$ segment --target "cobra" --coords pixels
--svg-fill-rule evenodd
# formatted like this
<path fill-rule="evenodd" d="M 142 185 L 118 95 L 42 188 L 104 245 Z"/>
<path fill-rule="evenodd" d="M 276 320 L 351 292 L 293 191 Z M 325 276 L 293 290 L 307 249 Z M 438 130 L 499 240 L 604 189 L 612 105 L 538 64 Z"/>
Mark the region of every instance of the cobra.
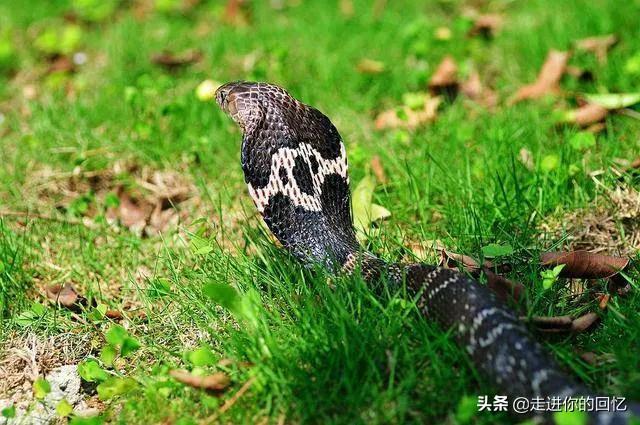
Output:
<path fill-rule="evenodd" d="M 483 285 L 459 272 L 430 265 L 388 263 L 363 249 L 357 241 L 351 218 L 349 183 L 346 150 L 340 134 L 328 118 L 318 110 L 302 103 L 278 86 L 266 83 L 233 82 L 221 86 L 216 93 L 216 102 L 238 125 L 243 133 L 241 161 L 249 193 L 270 230 L 285 248 L 305 264 L 322 264 L 334 271 L 348 273 L 360 272 L 368 282 L 399 286 L 405 284 L 408 295 L 417 300 L 417 306 L 426 319 L 435 321 L 444 329 L 453 329 L 457 343 L 466 351 L 477 369 L 510 401 L 520 397 L 572 397 L 591 396 L 592 392 L 563 371 L 554 359 L 531 335 L 515 314 Z M 598 424 L 626 424 L 633 414 L 640 415 L 640 405 L 630 405 L 626 411 L 608 411 L 590 412 L 590 422 Z"/>

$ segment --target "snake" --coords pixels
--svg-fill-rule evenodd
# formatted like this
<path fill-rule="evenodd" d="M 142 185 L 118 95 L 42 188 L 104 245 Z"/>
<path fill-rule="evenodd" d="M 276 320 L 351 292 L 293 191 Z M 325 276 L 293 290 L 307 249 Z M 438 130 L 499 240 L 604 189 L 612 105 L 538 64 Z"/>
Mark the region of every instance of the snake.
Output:
<path fill-rule="evenodd" d="M 468 355 L 473 365 L 497 392 L 508 399 L 511 414 L 535 416 L 549 422 L 551 416 L 542 409 L 521 412 L 513 402 L 519 398 L 530 400 L 586 400 L 585 407 L 594 393 L 563 370 L 555 359 L 530 333 L 518 316 L 486 286 L 457 270 L 421 263 L 407 264 L 387 262 L 362 247 L 358 241 L 352 220 L 346 148 L 342 138 L 330 119 L 317 109 L 303 103 L 277 85 L 261 82 L 235 81 L 220 86 L 215 93 L 216 104 L 239 126 L 242 133 L 241 163 L 249 194 L 267 226 L 284 248 L 305 265 L 326 267 L 333 272 L 347 275 L 360 273 L 366 282 L 377 285 L 381 283 L 405 290 L 425 319 L 433 321 L 446 331 L 450 330 L 457 343 Z M 612 403 L 605 409 L 587 409 L 588 421 L 594 424 L 626 424 L 635 416 L 640 416 L 640 404 L 625 404 L 626 408 L 618 408 Z"/>

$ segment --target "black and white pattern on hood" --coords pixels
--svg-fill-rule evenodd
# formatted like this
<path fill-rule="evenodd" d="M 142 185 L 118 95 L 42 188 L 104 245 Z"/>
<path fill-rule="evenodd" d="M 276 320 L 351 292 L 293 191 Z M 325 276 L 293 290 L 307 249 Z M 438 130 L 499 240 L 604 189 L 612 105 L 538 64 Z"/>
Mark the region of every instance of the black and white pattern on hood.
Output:
<path fill-rule="evenodd" d="M 365 279 L 373 284 L 405 285 L 408 295 L 417 300 L 417 305 L 427 320 L 433 320 L 446 329 L 454 329 L 457 343 L 468 353 L 476 368 L 487 377 L 500 394 L 512 401 L 518 397 L 570 397 L 593 396 L 590 391 L 564 372 L 552 356 L 530 334 L 514 313 L 485 286 L 456 271 L 425 264 L 390 264 L 363 250 L 357 242 L 351 219 L 347 164 L 345 149 L 338 131 L 325 115 L 290 96 L 284 89 L 268 83 L 235 82 L 224 85 L 216 93 L 217 102 L 243 130 L 242 165 L 251 196 L 269 228 L 286 249 L 307 264 L 323 263 L 334 270 L 350 273 L 360 271 Z M 590 424 L 626 424 L 632 414 L 640 416 L 640 406 L 631 403 L 627 411 L 588 412 Z"/>
<path fill-rule="evenodd" d="M 328 175 L 336 175 L 344 179 L 348 185 L 346 150 L 341 142 L 340 156 L 333 159 L 324 159 L 321 154 L 310 145 L 302 142 L 297 148 L 279 148 L 271 157 L 270 172 L 267 183 L 262 187 L 254 187 L 252 183 L 248 183 L 248 190 L 259 212 L 263 213 L 272 196 L 281 194 L 289 198 L 294 206 L 303 208 L 308 211 L 318 212 L 322 210 L 321 188 Z"/>

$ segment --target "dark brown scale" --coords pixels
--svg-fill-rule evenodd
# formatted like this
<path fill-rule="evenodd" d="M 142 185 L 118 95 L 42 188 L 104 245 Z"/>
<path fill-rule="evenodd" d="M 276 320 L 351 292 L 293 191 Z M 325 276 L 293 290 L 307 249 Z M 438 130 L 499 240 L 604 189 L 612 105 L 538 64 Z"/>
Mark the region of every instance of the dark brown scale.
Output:
<path fill-rule="evenodd" d="M 293 176 L 299 189 L 304 193 L 311 195 L 314 193 L 314 187 L 312 179 L 310 167 L 306 160 L 301 156 L 297 156 L 294 162 L 293 172 Z"/>
<path fill-rule="evenodd" d="M 454 329 L 457 342 L 469 355 L 474 364 L 510 402 L 519 397 L 586 396 L 593 393 L 563 372 L 555 360 L 530 334 L 509 308 L 496 298 L 486 287 L 458 272 L 422 264 L 387 264 L 373 255 L 363 251 L 357 242 L 351 221 L 349 188 L 345 177 L 333 174 L 326 177 L 320 189 L 321 211 L 312 211 L 296 205 L 283 193 L 273 194 L 262 214 L 267 225 L 284 246 L 303 262 L 309 264 L 321 262 L 334 269 L 350 273 L 360 269 L 364 278 L 374 284 L 406 285 L 411 297 L 419 296 L 418 306 L 428 320 L 433 320 L 446 329 Z M 325 159 L 338 158 L 341 154 L 342 139 L 330 120 L 320 112 L 299 102 L 279 87 L 265 83 L 238 82 L 226 84 L 218 90 L 216 97 L 219 104 L 243 128 L 242 163 L 246 181 L 255 187 L 268 183 L 272 155 L 282 148 L 297 149 L 300 143 L 307 143 Z M 294 164 L 286 163 L 301 189 L 308 190 L 312 173 L 318 173 L 319 165 L 310 159 L 310 166 L 298 156 Z M 625 424 L 630 420 L 630 410 L 640 417 L 640 406 L 631 403 L 627 412 L 608 412 L 590 413 L 590 423 Z M 282 180 L 282 168 L 279 173 Z"/>

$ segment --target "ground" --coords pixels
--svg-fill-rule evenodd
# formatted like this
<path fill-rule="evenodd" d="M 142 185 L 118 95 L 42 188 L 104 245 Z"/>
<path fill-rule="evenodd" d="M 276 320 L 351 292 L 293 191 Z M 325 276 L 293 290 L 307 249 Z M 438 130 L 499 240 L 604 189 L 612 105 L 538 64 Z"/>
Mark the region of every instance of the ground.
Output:
<path fill-rule="evenodd" d="M 475 412 L 476 397 L 496 394 L 446 332 L 423 318 L 402 294 L 375 292 L 357 277 L 334 277 L 321 270 L 306 270 L 275 245 L 248 198 L 239 163 L 240 132 L 209 98 L 208 85 L 239 79 L 273 81 L 329 116 L 346 141 L 352 186 L 373 190 L 373 201 L 391 214 L 366 228 L 365 245 L 386 259 L 439 261 L 441 247 L 479 259 L 497 254 L 503 275 L 526 286 L 526 296 L 518 304 L 523 316 L 574 316 L 596 311 L 601 321 L 583 333 L 534 333 L 572 374 L 603 393 L 640 399 L 640 298 L 637 267 L 632 263 L 620 277 L 627 288 L 612 295 L 605 310 L 597 307 L 608 282 L 559 280 L 545 290 L 537 254 L 550 250 L 586 248 L 638 260 L 640 204 L 634 161 L 640 149 L 640 120 L 632 101 L 581 127 L 566 113 L 582 105 L 585 93 L 637 93 L 640 74 L 640 32 L 637 1 L 392 1 L 258 1 L 250 3 L 182 0 L 32 1 L 8 0 L 0 5 L 0 400 L 18 415 L 44 399 L 41 379 L 58 366 L 80 364 L 83 402 L 57 409 L 60 418 L 99 413 L 101 420 L 124 423 L 275 422 L 400 423 L 510 423 L 515 420 L 501 413 Z M 535 98 L 515 102 L 517 90 L 535 81 L 551 50 L 571 53 L 558 84 Z M 479 76 L 480 90 L 428 87 L 446 55 L 456 62 L 459 83 Z M 178 381 L 175 369 L 210 377 L 217 389 L 205 391 Z M 617 42 L 600 53 L 579 48 L 579 39 L 613 34 Z M 401 109 L 399 121 L 388 123 L 380 114 Z M 478 29 L 479 16 L 488 14 L 499 21 Z M 433 109 L 410 123 L 423 104 Z"/>

